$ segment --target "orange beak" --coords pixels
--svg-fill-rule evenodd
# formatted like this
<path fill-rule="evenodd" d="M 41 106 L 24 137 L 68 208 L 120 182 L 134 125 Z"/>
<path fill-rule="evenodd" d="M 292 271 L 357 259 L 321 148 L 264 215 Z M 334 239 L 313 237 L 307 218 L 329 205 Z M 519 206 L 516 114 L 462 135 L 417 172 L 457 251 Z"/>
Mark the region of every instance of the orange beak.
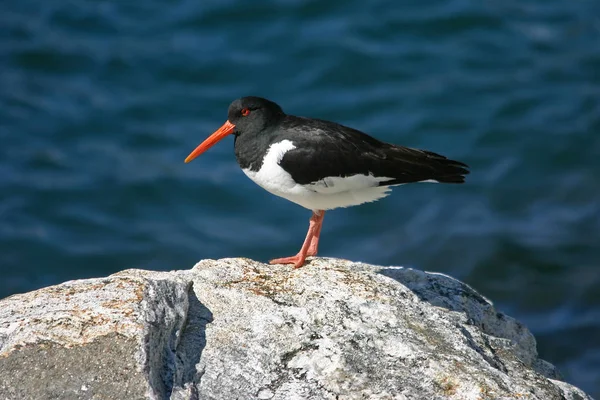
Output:
<path fill-rule="evenodd" d="M 203 142 L 185 159 L 185 164 L 191 161 L 198 156 L 203 153 L 218 142 L 228 135 L 234 133 L 235 125 L 231 123 L 227 120 L 220 128 L 211 135 Z"/>

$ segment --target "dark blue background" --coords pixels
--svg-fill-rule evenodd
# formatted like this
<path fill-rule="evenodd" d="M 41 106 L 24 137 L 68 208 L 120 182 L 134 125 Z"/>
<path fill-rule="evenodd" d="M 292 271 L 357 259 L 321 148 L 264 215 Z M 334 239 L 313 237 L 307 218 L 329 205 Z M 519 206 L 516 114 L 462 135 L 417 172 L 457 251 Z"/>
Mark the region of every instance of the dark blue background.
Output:
<path fill-rule="evenodd" d="M 525 322 L 537 337 L 541 357 L 559 366 L 567 380 L 600 397 L 600 2 L 593 0 L 278 1 L 182 1 L 4 0 L 0 6 L 0 297 L 71 279 L 106 275 L 126 268 L 187 269 L 200 259 L 243 256 L 260 260 L 296 254 L 305 234 L 310 212 L 266 193 L 245 177 L 236 165 L 230 138 L 190 164 L 182 163 L 186 155 L 225 120 L 228 103 L 248 94 L 270 97 L 291 113 L 333 120 L 358 128 L 387 141 L 429 149 L 469 163 L 473 171 L 466 185 L 414 185 L 397 188 L 392 196 L 376 203 L 327 213 L 320 254 L 386 265 L 402 265 L 450 274 L 471 284 L 505 312 Z"/>

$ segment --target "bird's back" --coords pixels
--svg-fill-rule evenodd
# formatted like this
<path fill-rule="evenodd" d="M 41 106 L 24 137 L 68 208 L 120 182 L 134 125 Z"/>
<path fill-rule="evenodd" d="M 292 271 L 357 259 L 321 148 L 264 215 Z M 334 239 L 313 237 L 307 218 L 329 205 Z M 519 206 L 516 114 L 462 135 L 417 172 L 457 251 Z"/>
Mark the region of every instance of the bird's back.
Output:
<path fill-rule="evenodd" d="M 379 183 L 386 186 L 398 184 L 433 180 L 444 183 L 463 183 L 465 175 L 469 173 L 466 164 L 452 160 L 435 153 L 391 144 L 380 141 L 360 131 L 333 122 L 292 116 L 287 116 L 281 123 L 277 140 L 291 140 L 296 147 L 287 152 L 280 161 L 281 167 L 293 176 L 298 184 L 310 184 L 328 177 L 349 177 L 357 174 L 392 179 Z"/>

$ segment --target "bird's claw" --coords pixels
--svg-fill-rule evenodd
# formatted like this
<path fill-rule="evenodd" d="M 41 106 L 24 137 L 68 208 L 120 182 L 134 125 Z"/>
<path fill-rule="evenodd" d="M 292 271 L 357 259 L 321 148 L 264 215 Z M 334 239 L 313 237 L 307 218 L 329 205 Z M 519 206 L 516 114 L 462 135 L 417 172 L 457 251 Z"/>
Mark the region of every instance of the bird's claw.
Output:
<path fill-rule="evenodd" d="M 305 258 L 306 257 L 301 257 L 300 255 L 296 255 L 296 256 L 281 258 L 270 260 L 270 264 L 272 265 L 277 264 L 293 264 L 295 269 L 299 268 L 304 264 Z"/>

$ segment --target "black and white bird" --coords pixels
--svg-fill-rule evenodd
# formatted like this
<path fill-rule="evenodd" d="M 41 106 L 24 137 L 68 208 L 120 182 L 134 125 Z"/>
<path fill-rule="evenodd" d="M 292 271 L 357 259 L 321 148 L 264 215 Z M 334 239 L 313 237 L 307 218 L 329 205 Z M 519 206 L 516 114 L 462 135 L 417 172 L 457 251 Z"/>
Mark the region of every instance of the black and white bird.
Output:
<path fill-rule="evenodd" d="M 259 97 L 244 97 L 232 102 L 228 110 L 228 119 L 223 125 L 196 148 L 184 161 L 188 163 L 228 135 L 234 135 L 234 147 L 237 160 L 244 173 L 259 186 L 271 193 L 295 203 L 312 211 L 308 232 L 300 251 L 294 256 L 270 260 L 271 264 L 293 264 L 296 269 L 303 265 L 307 256 L 316 256 L 325 211 L 341 207 L 348 207 L 378 200 L 388 195 L 390 187 L 415 182 L 462 183 L 469 172 L 467 165 L 432 152 L 399 146 L 382 142 L 360 131 L 329 121 L 287 115 L 277 103 Z"/>

